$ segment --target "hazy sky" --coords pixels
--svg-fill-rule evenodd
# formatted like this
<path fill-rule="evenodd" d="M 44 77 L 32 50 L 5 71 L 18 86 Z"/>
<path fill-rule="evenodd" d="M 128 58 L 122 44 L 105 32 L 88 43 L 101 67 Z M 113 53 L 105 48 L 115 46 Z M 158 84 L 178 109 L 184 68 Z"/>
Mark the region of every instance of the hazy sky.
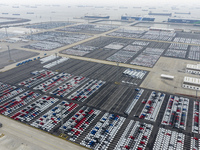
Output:
<path fill-rule="evenodd" d="M 4 3 L 25 4 L 56 4 L 65 4 L 74 5 L 72 4 L 81 5 L 124 5 L 122 6 L 128 5 L 132 5 L 137 4 L 137 5 L 146 3 L 147 4 L 153 4 L 157 5 L 162 4 L 169 3 L 173 5 L 174 4 L 199 4 L 200 0 L 0 0 L 0 3 Z"/>

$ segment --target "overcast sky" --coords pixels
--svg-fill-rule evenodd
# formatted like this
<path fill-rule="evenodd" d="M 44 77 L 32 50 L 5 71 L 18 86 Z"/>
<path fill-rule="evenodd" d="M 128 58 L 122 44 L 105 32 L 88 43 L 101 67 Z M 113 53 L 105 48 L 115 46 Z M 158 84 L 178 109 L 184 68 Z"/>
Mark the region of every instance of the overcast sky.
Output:
<path fill-rule="evenodd" d="M 173 5 L 174 4 L 200 4 L 200 0 L 0 0 L 0 3 L 10 3 L 19 4 L 17 3 L 24 4 L 56 4 L 65 4 L 74 5 L 72 4 L 81 5 L 124 5 L 132 5 L 137 4 L 137 5 L 146 3 L 151 4 L 156 4 L 156 5 L 160 4 L 169 3 Z"/>

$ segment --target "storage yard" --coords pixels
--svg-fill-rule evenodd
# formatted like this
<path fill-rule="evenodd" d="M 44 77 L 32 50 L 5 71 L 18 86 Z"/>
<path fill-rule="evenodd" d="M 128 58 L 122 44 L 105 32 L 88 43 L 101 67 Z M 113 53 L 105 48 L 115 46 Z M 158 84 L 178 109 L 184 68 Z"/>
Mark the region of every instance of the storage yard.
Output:
<path fill-rule="evenodd" d="M 51 29 L 61 27 L 71 25 L 76 23 L 74 22 L 46 22 L 44 23 L 39 23 L 31 25 L 25 26 L 26 28 L 41 29 Z"/>
<path fill-rule="evenodd" d="M 82 25 L 77 25 L 69 27 L 65 27 L 57 30 L 60 31 L 64 31 L 73 32 L 88 33 L 93 34 L 97 34 L 109 31 L 110 30 L 112 30 L 118 27 L 116 26 L 105 25 L 101 25 L 85 24 L 80 24 Z"/>
<path fill-rule="evenodd" d="M 46 132 L 63 139 L 61 143 L 70 142 L 80 145 L 80 149 L 88 148 L 91 149 L 107 149 L 111 150 L 116 149 L 136 149 L 140 150 L 145 149 L 166 149 L 170 148 L 183 149 L 198 148 L 199 134 L 199 94 L 196 98 L 196 90 L 187 89 L 182 87 L 185 75 L 186 76 L 199 78 L 199 74 L 189 73 L 187 64 L 198 64 L 199 56 L 199 50 L 198 35 L 186 34 L 176 32 L 129 30 L 131 29 L 122 29 L 116 26 L 107 26 L 91 24 L 55 23 L 43 23 L 26 26 L 29 28 L 37 28 L 45 30 L 45 31 L 24 36 L 29 42 L 21 45 L 16 49 L 11 51 L 11 57 L 17 61 L 12 63 L 16 66 L 0 73 L 0 114 L 12 119 L 11 121 L 28 125 L 29 130 L 36 130 L 44 134 Z M 5 130 L 8 125 L 1 127 L 0 132 L 5 132 L 9 137 L 9 132 Z M 63 149 L 63 144 L 55 146 L 54 149 Z M 19 56 L 12 53 L 14 51 L 25 54 Z M 41 136 L 41 140 L 46 141 L 47 147 L 51 144 Z M 31 144 L 28 138 L 24 144 L 26 146 Z M 17 147 L 23 147 L 18 142 Z M 32 145 L 36 143 L 34 138 Z M 5 55 L 6 51 L 0 52 Z M 101 63 L 97 62 L 101 59 Z"/>
<path fill-rule="evenodd" d="M 25 39 L 37 41 L 39 41 L 39 42 L 24 46 L 24 48 L 26 48 L 38 50 L 47 51 L 51 50 L 67 45 L 72 44 L 77 42 L 88 38 L 91 37 L 91 36 L 83 34 L 76 34 L 60 32 L 42 32 L 42 33 L 30 35 L 26 36 Z"/>

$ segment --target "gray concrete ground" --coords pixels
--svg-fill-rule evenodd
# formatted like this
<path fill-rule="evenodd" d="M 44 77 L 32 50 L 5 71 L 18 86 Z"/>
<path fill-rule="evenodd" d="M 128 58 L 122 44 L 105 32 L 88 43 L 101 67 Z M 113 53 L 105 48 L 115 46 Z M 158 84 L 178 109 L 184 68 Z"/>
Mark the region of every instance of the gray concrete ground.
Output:
<path fill-rule="evenodd" d="M 194 61 L 182 59 L 177 59 L 166 57 L 161 57 L 154 67 L 152 69 L 148 75 L 142 83 L 140 87 L 145 88 L 157 90 L 170 93 L 177 94 L 189 95 L 196 96 L 196 92 L 197 91 L 183 88 L 182 89 L 183 79 L 186 76 L 198 78 L 200 77 L 197 75 L 196 75 L 185 73 L 187 63 L 188 64 L 196 64 L 200 63 L 198 61 Z M 160 77 L 161 75 L 162 74 L 170 75 L 174 76 L 174 80 L 164 79 Z"/>
<path fill-rule="evenodd" d="M 25 60 L 26 59 L 30 59 L 28 58 L 36 56 L 40 53 L 35 52 L 34 54 L 34 52 L 30 52 L 16 49 L 11 49 L 10 51 L 6 51 L 0 52 L 0 68 L 2 68 L 13 63 Z"/>

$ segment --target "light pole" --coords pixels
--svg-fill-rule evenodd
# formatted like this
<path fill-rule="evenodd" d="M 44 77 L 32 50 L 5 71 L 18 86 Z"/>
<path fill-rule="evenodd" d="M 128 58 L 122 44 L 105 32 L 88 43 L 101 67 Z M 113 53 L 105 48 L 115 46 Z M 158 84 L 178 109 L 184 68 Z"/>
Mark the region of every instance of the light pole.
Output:
<path fill-rule="evenodd" d="M 57 53 L 55 53 L 56 59 L 56 65 L 58 65 L 57 58 L 57 56 L 58 58 Z"/>
<path fill-rule="evenodd" d="M 7 44 L 8 50 L 10 61 L 12 60 L 11 57 L 9 45 L 8 46 Z"/>
<path fill-rule="evenodd" d="M 116 62 L 117 68 L 117 82 L 116 80 L 115 84 L 120 84 L 119 79 L 119 61 Z"/>

